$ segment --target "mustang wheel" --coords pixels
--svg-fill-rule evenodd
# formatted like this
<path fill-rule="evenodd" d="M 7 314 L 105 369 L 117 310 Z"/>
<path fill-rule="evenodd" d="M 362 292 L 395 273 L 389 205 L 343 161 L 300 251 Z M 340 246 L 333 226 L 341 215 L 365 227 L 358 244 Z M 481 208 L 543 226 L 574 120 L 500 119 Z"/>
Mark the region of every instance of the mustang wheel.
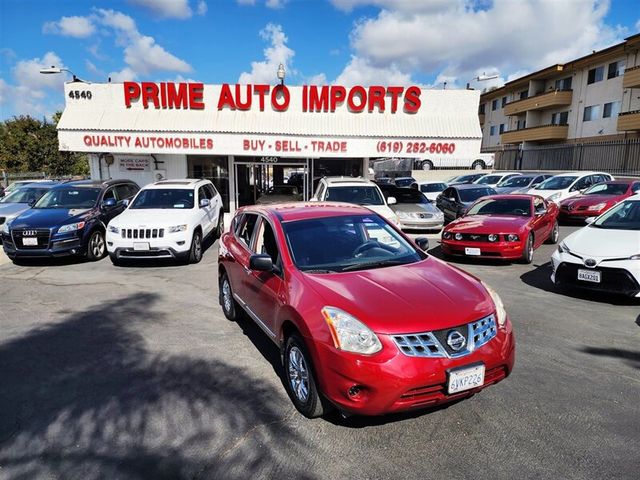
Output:
<path fill-rule="evenodd" d="M 234 321 L 237 317 L 237 304 L 233 296 L 233 294 L 229 279 L 226 271 L 221 277 L 219 283 L 219 289 L 220 303 L 222 307 L 225 317 L 229 320 Z"/>
<path fill-rule="evenodd" d="M 96 261 L 102 259 L 106 254 L 106 247 L 104 235 L 102 231 L 96 229 L 91 235 L 88 242 L 87 249 L 87 259 L 91 261 Z"/>
<path fill-rule="evenodd" d="M 557 244 L 559 237 L 559 225 L 557 220 L 556 220 L 553 226 L 550 236 L 549 235 L 548 243 L 553 244 Z"/>
<path fill-rule="evenodd" d="M 522 262 L 526 264 L 531 264 L 533 259 L 534 249 L 534 239 L 533 235 L 529 234 L 525 247 L 522 258 Z"/>
<path fill-rule="evenodd" d="M 302 339 L 299 335 L 295 333 L 288 337 L 286 341 L 283 361 L 286 379 L 285 382 L 288 392 L 296 408 L 305 416 L 309 418 L 315 418 L 320 416 L 324 413 L 324 409 L 321 398 L 316 385 L 311 362 L 310 357 Z"/>
<path fill-rule="evenodd" d="M 189 263 L 199 263 L 202 259 L 202 237 L 199 231 L 194 231 L 189 258 Z"/>

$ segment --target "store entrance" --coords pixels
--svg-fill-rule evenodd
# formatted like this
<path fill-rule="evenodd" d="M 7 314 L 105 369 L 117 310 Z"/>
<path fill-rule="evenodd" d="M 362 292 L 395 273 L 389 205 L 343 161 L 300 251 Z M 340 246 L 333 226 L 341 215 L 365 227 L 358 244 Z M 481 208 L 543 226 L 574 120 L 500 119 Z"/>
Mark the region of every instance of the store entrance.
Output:
<path fill-rule="evenodd" d="M 246 157 L 238 160 L 236 156 L 235 169 L 235 180 L 236 206 L 240 207 L 248 205 L 278 203 L 290 201 L 302 201 L 309 199 L 308 182 L 308 159 L 280 159 L 276 157 Z"/>
<path fill-rule="evenodd" d="M 312 161 L 313 176 L 312 174 L 312 184 L 310 188 L 310 193 L 312 197 L 322 176 L 323 177 L 337 176 L 354 177 L 358 177 L 363 176 L 363 158 L 317 158 Z"/>

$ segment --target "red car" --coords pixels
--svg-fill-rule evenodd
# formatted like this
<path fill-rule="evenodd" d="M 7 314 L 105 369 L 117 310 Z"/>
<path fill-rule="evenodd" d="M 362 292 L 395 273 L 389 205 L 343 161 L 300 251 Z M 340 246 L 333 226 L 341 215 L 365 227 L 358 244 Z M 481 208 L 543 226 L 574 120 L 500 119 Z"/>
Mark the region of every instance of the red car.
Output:
<path fill-rule="evenodd" d="M 586 218 L 599 216 L 610 208 L 626 198 L 640 192 L 640 181 L 626 180 L 618 180 L 599 183 L 590 187 L 581 194 L 564 200 L 560 202 L 560 220 L 564 222 L 579 221 L 583 222 Z"/>
<path fill-rule="evenodd" d="M 517 260 L 527 263 L 532 263 L 534 250 L 546 241 L 557 244 L 559 234 L 558 219 L 558 208 L 555 203 L 546 201 L 540 196 L 510 194 L 512 195 L 494 195 L 481 198 L 470 207 L 464 216 L 447 225 L 443 231 L 441 241 L 441 247 L 444 255 L 458 255 L 470 257 Z"/>
<path fill-rule="evenodd" d="M 474 277 L 425 253 L 417 244 L 427 249 L 427 239 L 411 240 L 384 219 L 365 207 L 333 203 L 290 203 L 279 205 L 245 207 L 237 211 L 228 232 L 221 237 L 219 252 L 219 287 L 222 310 L 227 318 L 233 320 L 242 308 L 281 350 L 286 388 L 296 408 L 307 417 L 317 417 L 333 405 L 344 412 L 366 415 L 377 415 L 429 406 L 466 397 L 504 379 L 513 369 L 515 344 L 511 325 L 499 296 L 489 287 Z"/>

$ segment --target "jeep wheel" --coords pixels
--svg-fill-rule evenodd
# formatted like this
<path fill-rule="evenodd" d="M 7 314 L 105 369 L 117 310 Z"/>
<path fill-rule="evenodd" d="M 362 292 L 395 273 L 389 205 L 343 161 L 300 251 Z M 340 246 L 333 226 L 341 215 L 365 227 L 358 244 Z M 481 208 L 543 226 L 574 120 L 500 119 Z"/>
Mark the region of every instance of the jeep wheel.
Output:
<path fill-rule="evenodd" d="M 196 230 L 193 235 L 192 241 L 191 243 L 191 247 L 188 259 L 189 263 L 199 263 L 202 259 L 203 252 L 202 251 L 202 236 L 200 232 Z"/>
<path fill-rule="evenodd" d="M 103 258 L 106 254 L 106 246 L 104 234 L 101 230 L 95 230 L 91 235 L 88 242 L 87 249 L 87 254 L 86 256 L 89 261 L 97 261 Z"/>

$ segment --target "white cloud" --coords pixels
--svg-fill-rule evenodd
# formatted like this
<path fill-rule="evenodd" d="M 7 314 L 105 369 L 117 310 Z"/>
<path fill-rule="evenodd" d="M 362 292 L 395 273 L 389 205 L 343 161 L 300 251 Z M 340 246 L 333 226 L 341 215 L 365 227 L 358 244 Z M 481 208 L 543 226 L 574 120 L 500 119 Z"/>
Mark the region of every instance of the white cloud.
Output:
<path fill-rule="evenodd" d="M 200 0 L 198 3 L 197 8 L 197 14 L 202 16 L 206 14 L 208 10 L 208 8 L 207 4 L 204 0 Z"/>
<path fill-rule="evenodd" d="M 111 82 L 118 83 L 135 80 L 138 78 L 137 73 L 128 67 L 121 69 L 123 70 L 110 72 L 108 76 L 111 80 Z"/>
<path fill-rule="evenodd" d="M 305 83 L 309 85 L 324 85 L 328 84 L 326 76 L 323 72 L 318 74 L 314 75 L 306 79 Z"/>
<path fill-rule="evenodd" d="M 278 9 L 283 8 L 287 0 L 266 0 L 265 4 L 267 8 Z"/>
<path fill-rule="evenodd" d="M 9 90 L 9 86 L 4 79 L 0 78 L 0 105 L 2 105 L 8 98 Z"/>
<path fill-rule="evenodd" d="M 635 28 L 636 32 L 640 31 L 640 17 L 635 24 Z"/>
<path fill-rule="evenodd" d="M 67 17 L 63 16 L 59 21 L 53 21 L 45 23 L 43 27 L 43 33 L 49 33 L 76 38 L 86 38 L 92 35 L 95 31 L 95 27 L 90 18 L 79 16 L 73 16 Z"/>
<path fill-rule="evenodd" d="M 276 79 L 276 74 L 279 64 L 283 64 L 287 71 L 287 75 L 298 73 L 290 68 L 295 52 L 286 45 L 288 39 L 284 33 L 281 26 L 269 23 L 264 29 L 260 31 L 260 35 L 264 40 L 269 42 L 270 46 L 264 49 L 264 61 L 257 61 L 251 62 L 251 72 L 242 72 L 239 78 L 239 83 L 245 84 L 248 83 L 259 83 L 272 84 Z"/>
<path fill-rule="evenodd" d="M 386 67 L 377 67 L 370 64 L 366 59 L 355 56 L 352 56 L 351 60 L 333 83 L 346 86 L 361 85 L 397 85 L 402 86 L 409 85 L 413 83 L 409 74 L 403 73 L 393 65 Z"/>
<path fill-rule="evenodd" d="M 174 18 L 183 19 L 190 18 L 193 13 L 188 0 L 127 0 L 132 4 L 145 8 L 152 12 L 152 14 L 161 18 Z"/>
<path fill-rule="evenodd" d="M 256 1 L 257 0 L 236 0 L 239 5 L 255 5 Z"/>
<path fill-rule="evenodd" d="M 407 0 L 331 0 L 337 8 L 348 10 L 365 5 L 374 5 L 383 8 L 375 17 L 360 20 L 352 30 L 351 41 L 355 56 L 340 77 L 357 77 L 359 68 L 363 68 L 362 77 L 366 78 L 369 67 L 384 69 L 405 76 L 410 72 L 430 74 L 437 71 L 460 86 L 484 71 L 498 71 L 503 78 L 517 72 L 527 72 L 576 58 L 620 41 L 625 29 L 609 27 L 603 22 L 609 7 L 609 0 L 577 0 L 562 2 L 554 0 L 499 0 L 477 3 L 461 0 L 427 2 Z M 489 86 L 483 81 L 482 87 Z"/>

